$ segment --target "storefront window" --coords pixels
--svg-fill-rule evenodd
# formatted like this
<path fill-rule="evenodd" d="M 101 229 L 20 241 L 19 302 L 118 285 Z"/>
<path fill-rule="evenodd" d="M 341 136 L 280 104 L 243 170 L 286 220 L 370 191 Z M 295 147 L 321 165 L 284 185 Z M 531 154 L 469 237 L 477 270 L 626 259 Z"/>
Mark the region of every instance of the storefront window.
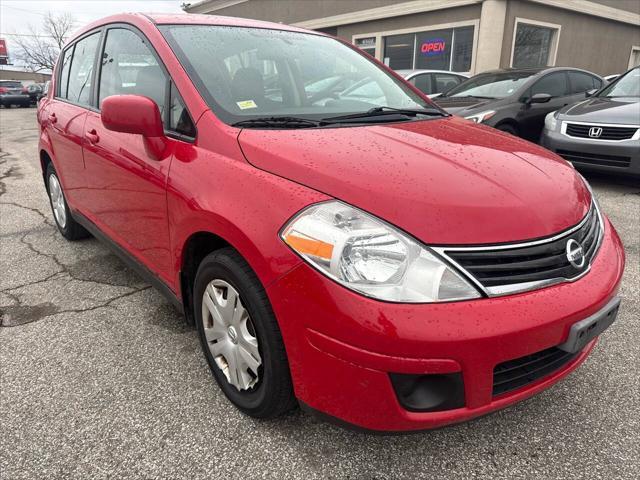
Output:
<path fill-rule="evenodd" d="M 417 34 L 417 39 L 415 57 L 415 69 L 424 69 L 450 70 L 453 34 L 453 29 L 446 29 L 444 30 L 436 30 Z"/>
<path fill-rule="evenodd" d="M 512 67 L 516 68 L 537 67 L 548 66 L 549 62 L 553 39 L 556 29 L 523 23 L 518 23 L 516 31 L 516 36 L 514 46 Z"/>
<path fill-rule="evenodd" d="M 472 26 L 466 27 L 456 28 L 454 32 L 455 34 L 454 46 L 451 71 L 460 72 L 467 72 L 471 70 L 472 55 L 473 49 L 473 45 L 474 27 Z"/>
<path fill-rule="evenodd" d="M 404 35 L 397 35 L 385 37 L 384 50 L 384 63 L 393 69 L 413 69 L 413 58 L 415 43 L 415 34 L 406 34 Z"/>
<path fill-rule="evenodd" d="M 363 51 L 371 56 L 375 57 L 376 37 L 369 37 L 367 38 L 355 39 L 355 45 Z"/>
<path fill-rule="evenodd" d="M 473 49 L 474 26 L 469 26 L 452 28 L 384 37 L 384 62 L 394 69 L 424 69 L 445 70 L 461 72 L 467 72 L 471 70 L 471 64 Z"/>

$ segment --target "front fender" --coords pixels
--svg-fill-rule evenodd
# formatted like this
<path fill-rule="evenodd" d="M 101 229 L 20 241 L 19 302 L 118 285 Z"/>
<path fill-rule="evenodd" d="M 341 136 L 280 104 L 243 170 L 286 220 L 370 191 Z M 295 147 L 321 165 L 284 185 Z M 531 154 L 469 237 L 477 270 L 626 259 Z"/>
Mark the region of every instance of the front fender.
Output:
<path fill-rule="evenodd" d="M 175 287 L 179 286 L 185 247 L 189 239 L 195 234 L 203 232 L 211 233 L 221 238 L 238 251 L 253 269 L 265 288 L 300 263 L 300 259 L 284 243 L 278 235 L 285 222 L 307 205 L 329 199 L 326 195 L 251 166 L 241 156 L 233 158 L 191 145 L 191 151 L 187 161 L 175 156 L 172 162 L 168 190 L 168 211 L 173 259 Z"/>

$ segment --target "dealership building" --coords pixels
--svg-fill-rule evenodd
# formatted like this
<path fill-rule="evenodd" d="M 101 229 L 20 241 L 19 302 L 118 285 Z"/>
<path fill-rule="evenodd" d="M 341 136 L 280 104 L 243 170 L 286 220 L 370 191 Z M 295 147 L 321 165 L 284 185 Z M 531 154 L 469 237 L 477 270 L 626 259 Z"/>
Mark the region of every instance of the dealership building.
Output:
<path fill-rule="evenodd" d="M 351 0 L 200 0 L 184 6 L 186 12 L 242 17 L 283 23 L 324 32 L 349 41 L 394 69 L 419 68 L 449 70 L 469 74 L 473 74 L 496 68 L 548 66 L 569 66 L 583 68 L 602 75 L 620 73 L 640 63 L 640 0 Z"/>

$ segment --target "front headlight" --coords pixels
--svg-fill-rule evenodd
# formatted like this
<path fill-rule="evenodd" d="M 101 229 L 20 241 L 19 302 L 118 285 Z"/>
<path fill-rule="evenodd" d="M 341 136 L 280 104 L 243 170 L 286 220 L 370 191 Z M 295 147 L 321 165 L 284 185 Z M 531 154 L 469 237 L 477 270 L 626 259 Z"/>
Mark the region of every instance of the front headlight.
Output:
<path fill-rule="evenodd" d="M 358 209 L 337 201 L 331 201 L 314 205 L 302 211 L 287 224 L 281 234 L 282 239 L 305 260 L 322 273 L 348 288 L 370 297 L 390 302 L 425 303 L 480 298 L 480 294 L 474 287 L 425 246 L 387 223 Z"/>
<path fill-rule="evenodd" d="M 545 128 L 549 131 L 553 131 L 556 129 L 557 125 L 557 119 L 558 111 L 556 110 L 557 111 L 549 112 L 545 117 L 544 124 Z"/>
<path fill-rule="evenodd" d="M 466 119 L 471 120 L 476 123 L 481 123 L 489 119 L 495 115 L 497 111 L 490 110 L 488 111 L 487 111 L 472 115 L 465 117 Z"/>

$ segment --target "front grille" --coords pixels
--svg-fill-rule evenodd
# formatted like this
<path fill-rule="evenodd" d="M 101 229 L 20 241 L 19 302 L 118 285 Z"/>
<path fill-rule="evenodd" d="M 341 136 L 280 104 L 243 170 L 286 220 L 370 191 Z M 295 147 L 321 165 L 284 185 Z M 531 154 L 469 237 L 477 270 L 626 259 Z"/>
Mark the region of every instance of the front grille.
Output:
<path fill-rule="evenodd" d="M 624 140 L 631 139 L 639 128 L 637 127 L 624 127 L 610 126 L 590 125 L 570 123 L 566 123 L 566 134 L 571 137 L 596 139 L 603 140 Z M 590 128 L 602 129 L 600 135 L 592 138 L 589 134 Z"/>
<path fill-rule="evenodd" d="M 564 150 L 559 149 L 555 152 L 568 161 L 594 165 L 624 168 L 628 168 L 630 166 L 631 158 L 629 157 L 589 153 Z"/>
<path fill-rule="evenodd" d="M 486 290 L 489 295 L 498 295 L 525 290 L 578 277 L 588 269 L 600 243 L 601 229 L 598 211 L 593 203 L 588 213 L 578 225 L 566 233 L 544 240 L 511 246 L 499 246 L 452 249 L 443 248 L 443 253 L 454 261 L 467 273 L 476 279 Z M 584 264 L 578 268 L 570 263 L 567 253 L 567 242 L 571 239 L 577 241 L 582 247 L 585 259 Z"/>
<path fill-rule="evenodd" d="M 551 374 L 566 365 L 578 356 L 580 352 L 574 353 L 566 352 L 555 347 L 554 347 L 516 359 L 507 361 L 499 364 L 494 368 L 493 375 L 493 396 L 500 395 L 510 391 L 515 390 Z"/>

